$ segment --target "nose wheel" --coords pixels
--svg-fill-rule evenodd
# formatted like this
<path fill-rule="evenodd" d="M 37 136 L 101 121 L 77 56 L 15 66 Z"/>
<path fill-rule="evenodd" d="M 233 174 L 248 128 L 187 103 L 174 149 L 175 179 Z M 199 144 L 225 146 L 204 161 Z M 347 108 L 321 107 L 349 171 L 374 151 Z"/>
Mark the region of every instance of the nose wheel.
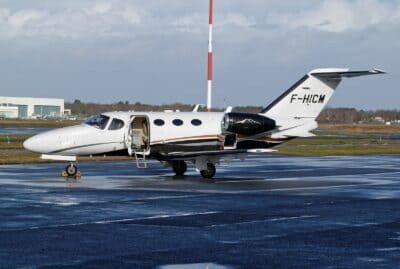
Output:
<path fill-rule="evenodd" d="M 216 169 L 214 164 L 210 163 L 207 163 L 207 169 L 205 170 L 201 170 L 200 172 L 203 178 L 208 179 L 210 179 L 214 177 L 216 173 Z"/>
<path fill-rule="evenodd" d="M 64 177 L 68 178 L 72 178 L 79 179 L 81 176 L 81 174 L 77 167 L 74 163 L 70 163 L 70 164 L 66 166 L 66 168 L 62 171 L 61 175 Z"/>

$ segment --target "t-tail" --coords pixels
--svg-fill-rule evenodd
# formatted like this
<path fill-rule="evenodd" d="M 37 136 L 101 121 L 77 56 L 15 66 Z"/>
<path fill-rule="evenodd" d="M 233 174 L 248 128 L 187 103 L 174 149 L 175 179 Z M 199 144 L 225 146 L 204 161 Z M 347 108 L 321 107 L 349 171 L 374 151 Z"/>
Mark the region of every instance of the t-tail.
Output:
<path fill-rule="evenodd" d="M 317 127 L 316 119 L 328 102 L 343 78 L 349 78 L 368 75 L 381 74 L 386 72 L 377 69 L 373 69 L 368 71 L 352 71 L 345 69 L 330 68 L 328 69 L 318 69 L 311 71 L 262 111 L 261 114 L 271 119 L 275 120 L 278 127 L 272 136 L 274 138 L 308 137 L 314 135 L 309 132 Z"/>

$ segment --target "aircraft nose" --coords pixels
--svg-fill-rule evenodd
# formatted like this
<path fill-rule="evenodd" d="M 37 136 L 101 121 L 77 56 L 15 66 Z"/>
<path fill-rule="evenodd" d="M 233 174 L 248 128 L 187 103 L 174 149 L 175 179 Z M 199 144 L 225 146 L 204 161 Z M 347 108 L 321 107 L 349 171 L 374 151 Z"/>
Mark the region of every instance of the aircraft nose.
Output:
<path fill-rule="evenodd" d="M 46 141 L 39 135 L 36 135 L 24 141 L 23 146 L 26 150 L 33 152 L 41 153 L 45 153 L 44 146 L 46 145 Z"/>

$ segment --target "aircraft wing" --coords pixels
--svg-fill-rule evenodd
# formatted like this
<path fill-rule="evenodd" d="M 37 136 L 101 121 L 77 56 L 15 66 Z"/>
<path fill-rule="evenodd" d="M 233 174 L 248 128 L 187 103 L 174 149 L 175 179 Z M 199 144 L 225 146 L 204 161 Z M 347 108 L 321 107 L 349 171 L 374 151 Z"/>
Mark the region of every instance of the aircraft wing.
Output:
<path fill-rule="evenodd" d="M 276 152 L 278 150 L 266 149 L 242 149 L 238 150 L 232 150 L 214 151 L 210 151 L 188 152 L 172 152 L 165 155 L 163 157 L 164 160 L 176 160 L 195 159 L 199 157 L 206 157 L 204 158 L 210 157 L 214 158 L 219 157 L 233 156 L 234 157 L 240 155 L 255 154 Z"/>

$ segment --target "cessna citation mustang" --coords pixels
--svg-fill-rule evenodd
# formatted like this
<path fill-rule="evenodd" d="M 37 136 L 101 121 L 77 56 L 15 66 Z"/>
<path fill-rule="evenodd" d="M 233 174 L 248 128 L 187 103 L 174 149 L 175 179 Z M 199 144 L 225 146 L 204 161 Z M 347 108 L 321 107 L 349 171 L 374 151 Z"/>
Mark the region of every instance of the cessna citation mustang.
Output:
<path fill-rule="evenodd" d="M 75 176 L 80 174 L 75 164 L 77 156 L 100 155 L 117 155 L 132 156 L 140 164 L 147 158 L 154 158 L 171 166 L 176 175 L 180 176 L 184 175 L 187 169 L 187 161 L 193 162 L 204 178 L 213 178 L 216 172 L 215 165 L 222 160 L 230 160 L 235 158 L 244 159 L 248 153 L 264 153 L 271 152 L 271 148 L 289 140 L 299 137 L 312 137 L 311 131 L 317 127 L 316 119 L 329 100 L 342 79 L 367 75 L 380 74 L 385 73 L 377 69 L 366 71 L 350 71 L 346 69 L 316 69 L 307 74 L 258 114 L 227 112 L 164 112 L 160 113 L 146 112 L 117 112 L 105 113 L 92 117 L 80 125 L 62 128 L 45 132 L 28 139 L 24 142 L 24 147 L 29 151 L 41 153 L 43 159 L 47 159 L 71 162 L 63 172 L 63 176 Z"/>

